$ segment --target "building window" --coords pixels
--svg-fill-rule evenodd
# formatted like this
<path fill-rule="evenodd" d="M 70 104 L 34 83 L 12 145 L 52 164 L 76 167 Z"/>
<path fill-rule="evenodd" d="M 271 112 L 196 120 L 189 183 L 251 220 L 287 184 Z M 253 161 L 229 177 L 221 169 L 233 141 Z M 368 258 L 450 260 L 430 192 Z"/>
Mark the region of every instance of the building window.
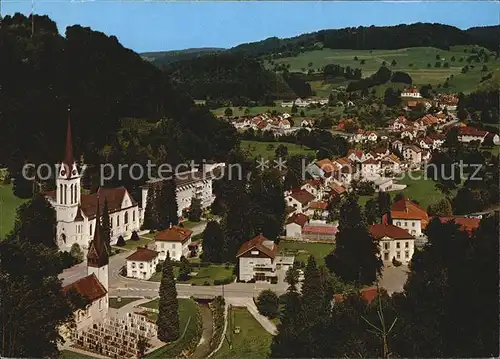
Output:
<path fill-rule="evenodd" d="M 409 259 L 409 251 L 405 251 L 405 258 L 408 259 Z"/>
<path fill-rule="evenodd" d="M 132 268 L 136 268 L 136 266 L 135 262 L 132 262 L 131 267 Z"/>
<path fill-rule="evenodd" d="M 174 250 L 172 253 L 172 257 L 175 257 L 176 256 L 176 252 Z"/>
<path fill-rule="evenodd" d="M 132 211 L 132 221 L 135 222 L 135 211 L 136 210 Z"/>
<path fill-rule="evenodd" d="M 405 242 L 405 248 L 409 248 L 409 242 Z"/>
<path fill-rule="evenodd" d="M 412 222 L 412 227 L 415 227 L 415 222 Z"/>
<path fill-rule="evenodd" d="M 128 224 L 128 212 L 125 212 L 124 217 L 124 223 L 127 224 Z"/>
<path fill-rule="evenodd" d="M 117 220 L 117 226 L 120 226 L 120 218 L 118 214 L 116 218 Z"/>
<path fill-rule="evenodd" d="M 414 230 L 411 231 L 412 234 L 416 234 L 416 231 Z"/>
<path fill-rule="evenodd" d="M 384 249 L 387 250 L 389 249 L 389 243 L 384 243 Z"/>
<path fill-rule="evenodd" d="M 172 243 L 171 248 L 175 249 L 175 243 Z"/>
<path fill-rule="evenodd" d="M 144 268 L 144 264 L 142 263 L 139 264 L 139 269 L 143 269 Z"/>
<path fill-rule="evenodd" d="M 64 185 L 64 204 L 67 204 L 67 185 Z"/>
<path fill-rule="evenodd" d="M 389 253 L 385 252 L 387 253 L 384 253 L 384 260 L 387 261 L 389 260 Z"/>
<path fill-rule="evenodd" d="M 401 254 L 400 256 L 400 251 L 397 251 L 396 254 L 397 259 L 401 259 L 400 258 Z"/>
<path fill-rule="evenodd" d="M 400 247 L 400 242 L 396 242 L 396 248 L 399 249 Z"/>
<path fill-rule="evenodd" d="M 113 228 L 113 217 L 110 217 L 110 227 Z"/>
<path fill-rule="evenodd" d="M 401 226 L 401 222 L 397 222 L 396 224 L 397 226 Z"/>
<path fill-rule="evenodd" d="M 102 310 L 102 299 L 100 299 L 99 302 L 99 310 Z"/>
<path fill-rule="evenodd" d="M 90 236 L 92 236 L 92 224 L 90 224 Z"/>

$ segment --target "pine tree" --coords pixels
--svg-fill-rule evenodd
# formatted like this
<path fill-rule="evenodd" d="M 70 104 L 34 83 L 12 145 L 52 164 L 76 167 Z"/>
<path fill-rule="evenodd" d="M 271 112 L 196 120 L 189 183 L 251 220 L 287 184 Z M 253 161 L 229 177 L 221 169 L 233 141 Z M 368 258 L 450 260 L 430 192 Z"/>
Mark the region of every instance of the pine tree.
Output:
<path fill-rule="evenodd" d="M 21 170 L 16 174 L 14 180 L 12 190 L 13 190 L 13 194 L 17 197 L 25 199 L 29 198 L 33 196 L 33 181 L 26 179 L 26 175 L 32 176 L 32 171 L 27 170 L 25 175 Z"/>
<path fill-rule="evenodd" d="M 342 206 L 340 211 L 339 230 L 336 237 L 336 249 L 324 259 L 328 268 L 344 281 L 357 283 L 358 285 L 371 284 L 376 280 L 377 275 L 381 273 L 382 263 L 381 259 L 377 256 L 379 252 L 378 244 L 374 238 L 369 233 L 364 216 L 358 203 L 358 198 L 354 195 L 350 195 Z"/>
<path fill-rule="evenodd" d="M 162 278 L 161 280 L 159 294 L 159 311 L 157 321 L 158 339 L 164 342 L 170 342 L 179 338 L 180 332 L 179 314 L 178 312 L 179 308 L 171 259 L 170 258 L 169 252 L 167 252 L 167 256 L 163 266 Z"/>
<path fill-rule="evenodd" d="M 201 201 L 199 198 L 193 197 L 191 201 L 191 205 L 190 205 L 188 217 L 189 221 L 195 222 L 199 222 L 201 218 L 202 212 Z"/>
<path fill-rule="evenodd" d="M 107 200 L 105 197 L 104 203 L 101 222 L 101 231 L 102 239 L 106 245 L 109 254 L 111 251 L 111 237 L 110 220 L 108 204 Z"/>
<path fill-rule="evenodd" d="M 203 233 L 203 250 L 202 255 L 203 261 L 214 263 L 222 263 L 225 257 L 225 253 L 227 249 L 225 245 L 224 234 L 219 223 L 216 221 L 209 221 L 207 224 Z"/>
<path fill-rule="evenodd" d="M 178 211 L 175 180 L 173 178 L 169 178 L 162 181 L 155 199 L 156 201 L 156 208 L 158 215 L 158 229 L 164 229 L 168 228 L 172 225 L 176 225 L 179 223 L 177 215 Z"/>
<path fill-rule="evenodd" d="M 151 229 L 149 230 L 157 229 L 158 224 L 156 206 L 155 207 L 156 201 L 156 191 L 155 186 L 151 185 L 148 190 L 147 195 L 146 206 L 144 214 L 144 220 L 142 228 L 145 229 Z"/>

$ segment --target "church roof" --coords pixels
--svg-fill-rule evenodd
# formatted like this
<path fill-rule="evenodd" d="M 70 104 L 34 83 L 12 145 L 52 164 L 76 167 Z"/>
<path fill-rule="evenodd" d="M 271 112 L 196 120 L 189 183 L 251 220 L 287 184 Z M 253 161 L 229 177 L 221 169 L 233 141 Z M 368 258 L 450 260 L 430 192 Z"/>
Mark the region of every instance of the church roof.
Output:
<path fill-rule="evenodd" d="M 66 138 L 65 153 L 63 163 L 66 167 L 65 171 L 67 179 L 71 178 L 73 166 L 75 162 L 73 154 L 72 138 L 71 127 L 71 123 L 69 118 L 68 116 L 68 120 Z"/>
<path fill-rule="evenodd" d="M 68 292 L 73 291 L 85 297 L 87 297 L 90 302 L 97 300 L 105 296 L 107 292 L 105 288 L 101 282 L 96 278 L 95 274 L 91 274 L 63 287 L 63 293 L 67 294 Z"/>
<path fill-rule="evenodd" d="M 101 267 L 107 265 L 109 262 L 108 250 L 106 245 L 103 240 L 101 233 L 100 219 L 99 204 L 99 196 L 97 196 L 96 213 L 96 224 L 94 232 L 94 237 L 90 244 L 87 256 L 87 260 L 88 266 L 93 267 Z"/>
<path fill-rule="evenodd" d="M 99 206 L 104 208 L 104 201 L 107 200 L 108 204 L 108 209 L 109 213 L 113 213 L 122 210 L 122 203 L 125 196 L 127 192 L 126 188 L 122 186 L 123 187 L 111 188 L 106 188 L 100 187 L 96 193 L 88 195 L 82 194 L 81 199 L 81 203 L 80 207 L 82 211 L 88 218 L 92 219 L 96 217 L 97 207 L 97 203 L 99 200 Z M 138 205 L 137 202 L 131 197 L 132 206 Z"/>

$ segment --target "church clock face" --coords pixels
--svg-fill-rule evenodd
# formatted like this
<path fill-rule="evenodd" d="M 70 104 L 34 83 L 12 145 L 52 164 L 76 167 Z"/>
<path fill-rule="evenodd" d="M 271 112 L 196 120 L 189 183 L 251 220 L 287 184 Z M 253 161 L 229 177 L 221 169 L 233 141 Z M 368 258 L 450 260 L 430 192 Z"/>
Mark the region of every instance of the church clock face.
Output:
<path fill-rule="evenodd" d="M 61 172 L 61 176 L 65 176 L 66 172 L 67 171 L 63 170 Z"/>
<path fill-rule="evenodd" d="M 76 175 L 76 170 L 73 170 L 72 173 L 72 175 Z"/>

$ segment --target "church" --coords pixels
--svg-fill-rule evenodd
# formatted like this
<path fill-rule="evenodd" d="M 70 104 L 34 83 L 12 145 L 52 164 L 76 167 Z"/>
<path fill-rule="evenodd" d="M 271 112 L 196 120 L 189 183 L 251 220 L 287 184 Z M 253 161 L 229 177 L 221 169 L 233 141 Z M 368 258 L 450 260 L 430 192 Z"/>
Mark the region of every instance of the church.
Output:
<path fill-rule="evenodd" d="M 88 299 L 89 302 L 86 308 L 78 310 L 74 313 L 76 328 L 64 328 L 60 333 L 67 338 L 75 331 L 79 331 L 97 321 L 101 321 L 107 317 L 109 309 L 109 300 L 108 296 L 109 286 L 109 269 L 108 271 L 109 258 L 106 245 L 102 239 L 100 233 L 100 221 L 97 221 L 94 236 L 90 244 L 87 255 L 87 276 L 79 279 L 74 282 L 63 287 L 63 292 L 66 294 L 73 291 Z M 96 216 L 99 217 L 99 196 L 96 200 Z"/>
<path fill-rule="evenodd" d="M 96 230 L 97 209 L 103 207 L 106 199 L 110 218 L 111 240 L 114 244 L 120 235 L 125 238 L 131 235 L 133 231 L 139 231 L 142 224 L 143 210 L 128 192 L 125 187 L 109 188 L 100 187 L 95 194 L 83 194 L 81 190 L 82 173 L 75 160 L 73 154 L 71 127 L 70 119 L 68 121 L 66 140 L 65 155 L 56 175 L 56 189 L 45 193 L 46 197 L 56 211 L 57 225 L 56 239 L 59 249 L 69 251 L 73 244 L 77 243 L 84 252 L 86 252 Z"/>

